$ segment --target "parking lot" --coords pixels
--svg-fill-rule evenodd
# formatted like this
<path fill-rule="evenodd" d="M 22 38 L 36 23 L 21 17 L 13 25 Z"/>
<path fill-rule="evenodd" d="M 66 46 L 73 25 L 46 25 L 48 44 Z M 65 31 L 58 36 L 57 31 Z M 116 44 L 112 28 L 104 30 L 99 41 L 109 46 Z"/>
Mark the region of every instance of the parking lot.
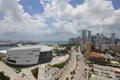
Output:
<path fill-rule="evenodd" d="M 115 76 L 114 74 L 113 76 L 114 72 L 100 69 L 94 69 L 90 72 L 92 73 L 92 77 L 93 79 L 90 80 L 93 80 L 95 78 L 95 79 L 100 80 L 104 80 L 102 79 L 107 80 L 112 80 L 116 77 Z M 112 75 L 111 76 L 111 74 L 112 74 Z"/>
<path fill-rule="evenodd" d="M 114 71 L 100 68 L 91 68 L 91 76 L 90 80 L 120 80 L 120 74 L 116 74 Z"/>

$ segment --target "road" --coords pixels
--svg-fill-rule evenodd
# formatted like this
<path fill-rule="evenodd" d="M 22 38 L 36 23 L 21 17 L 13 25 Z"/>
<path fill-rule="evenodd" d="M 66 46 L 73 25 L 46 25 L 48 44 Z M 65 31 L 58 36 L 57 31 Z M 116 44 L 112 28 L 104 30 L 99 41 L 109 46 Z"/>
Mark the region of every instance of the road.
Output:
<path fill-rule="evenodd" d="M 84 69 L 87 68 L 88 68 L 84 61 L 83 55 L 81 53 L 80 46 L 78 50 L 79 59 L 78 66 L 78 70 L 76 72 L 75 79 L 74 80 L 87 80 L 87 78 L 85 79 L 84 74 L 83 76 L 84 72 Z"/>
<path fill-rule="evenodd" d="M 77 51 L 76 53 L 73 46 L 72 51 L 69 63 L 66 68 L 62 71 L 61 78 L 60 76 L 59 80 L 66 80 L 66 76 L 67 78 L 70 74 L 70 73 L 74 68 L 76 64 L 76 59 Z"/>
<path fill-rule="evenodd" d="M 8 75 L 11 79 L 12 80 L 30 80 L 25 76 L 26 77 L 21 77 L 22 74 L 19 73 L 19 74 L 16 73 L 13 68 L 10 67 L 5 64 L 6 63 L 0 62 L 0 71 L 4 71 L 5 75 Z M 34 79 L 33 78 L 33 80 L 34 80 Z"/>
<path fill-rule="evenodd" d="M 73 80 L 87 80 L 87 79 L 85 79 L 85 77 L 83 75 L 84 74 L 84 69 L 87 68 L 83 58 L 83 55 L 81 54 L 81 51 L 80 51 L 80 46 L 78 52 L 75 51 L 74 49 L 74 47 L 72 49 L 73 52 L 71 53 L 71 60 L 69 61 L 69 64 L 67 65 L 67 68 L 66 68 L 62 71 L 61 77 L 59 78 L 59 80 L 66 80 L 66 77 L 69 77 L 70 78 L 70 72 L 73 71 L 73 69 L 75 69 L 77 63 L 76 56 L 79 55 L 79 61 L 78 61 L 78 66 L 77 67 L 78 69 L 76 70 L 76 73 Z M 78 67 L 79 67 L 79 68 Z"/>

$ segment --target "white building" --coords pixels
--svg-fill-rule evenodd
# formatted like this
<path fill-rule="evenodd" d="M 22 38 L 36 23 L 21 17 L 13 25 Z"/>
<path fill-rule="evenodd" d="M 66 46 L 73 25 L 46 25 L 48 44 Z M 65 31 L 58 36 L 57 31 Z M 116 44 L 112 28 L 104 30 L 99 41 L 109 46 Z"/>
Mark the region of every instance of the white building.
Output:
<path fill-rule="evenodd" d="M 52 60 L 52 48 L 44 45 L 39 44 L 41 45 L 37 45 L 25 46 L 13 48 L 7 50 L 7 54 L 6 59 L 7 63 L 11 64 L 24 66 L 27 65 L 32 65 L 42 63 L 47 62 Z"/>

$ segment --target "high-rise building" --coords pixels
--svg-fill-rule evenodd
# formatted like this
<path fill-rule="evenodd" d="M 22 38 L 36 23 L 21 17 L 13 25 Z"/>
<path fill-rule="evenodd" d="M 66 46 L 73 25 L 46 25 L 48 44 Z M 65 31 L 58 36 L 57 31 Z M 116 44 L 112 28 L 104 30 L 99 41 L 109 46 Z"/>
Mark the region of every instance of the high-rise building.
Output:
<path fill-rule="evenodd" d="M 82 33 L 81 39 L 82 37 L 82 43 L 83 45 L 86 44 L 87 40 L 87 30 L 83 30 Z"/>
<path fill-rule="evenodd" d="M 75 42 L 75 38 L 69 38 L 69 44 L 75 44 L 76 40 Z"/>
<path fill-rule="evenodd" d="M 91 31 L 89 29 L 88 34 L 88 40 L 91 44 Z"/>
<path fill-rule="evenodd" d="M 81 40 L 81 39 L 79 35 L 76 39 L 76 44 L 79 45 Z"/>
<path fill-rule="evenodd" d="M 101 44 L 100 34 L 98 32 L 96 35 L 96 47 L 100 47 L 101 46 L 100 42 Z"/>
<path fill-rule="evenodd" d="M 118 36 L 115 40 L 115 44 L 118 44 L 119 43 L 119 39 Z"/>
<path fill-rule="evenodd" d="M 104 35 L 102 33 L 100 36 L 100 45 L 103 45 L 104 44 L 103 39 Z"/>
<path fill-rule="evenodd" d="M 91 51 L 91 46 L 90 42 L 87 42 L 86 45 L 86 53 L 90 53 Z"/>
<path fill-rule="evenodd" d="M 96 35 L 92 36 L 91 37 L 91 42 L 94 46 L 96 44 L 95 39 L 96 39 Z"/>
<path fill-rule="evenodd" d="M 115 33 L 112 33 L 111 36 L 111 44 L 114 45 L 115 43 Z"/>
<path fill-rule="evenodd" d="M 104 35 L 102 34 L 97 33 L 96 36 L 96 47 L 102 47 L 100 46 L 105 44 L 104 41 Z"/>

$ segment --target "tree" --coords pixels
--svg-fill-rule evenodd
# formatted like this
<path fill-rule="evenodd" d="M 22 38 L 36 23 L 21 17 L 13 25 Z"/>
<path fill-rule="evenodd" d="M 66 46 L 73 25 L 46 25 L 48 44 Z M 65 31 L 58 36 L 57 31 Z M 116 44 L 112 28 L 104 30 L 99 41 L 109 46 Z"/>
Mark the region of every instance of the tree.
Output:
<path fill-rule="evenodd" d="M 0 72 L 0 80 L 10 80 L 10 77 L 9 77 L 5 75 L 4 76 L 4 72 Z"/>

